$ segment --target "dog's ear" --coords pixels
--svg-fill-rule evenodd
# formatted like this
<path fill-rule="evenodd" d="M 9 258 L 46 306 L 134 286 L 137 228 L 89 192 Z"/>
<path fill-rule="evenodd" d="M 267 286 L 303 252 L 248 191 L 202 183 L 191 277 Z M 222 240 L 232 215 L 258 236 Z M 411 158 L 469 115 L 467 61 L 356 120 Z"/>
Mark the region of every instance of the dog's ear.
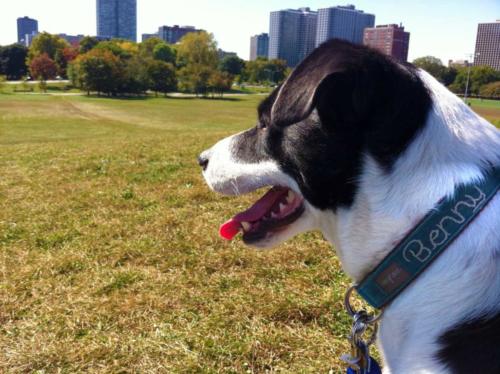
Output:
<path fill-rule="evenodd" d="M 271 112 L 271 123 L 284 126 L 299 122 L 309 116 L 313 109 L 317 109 L 322 122 L 341 119 L 348 122 L 356 122 L 366 109 L 369 92 L 366 92 L 367 87 L 362 87 L 363 81 L 362 76 L 363 72 L 359 70 L 360 60 L 362 51 L 356 46 L 336 40 L 324 44 L 312 52 L 291 74 L 283 84 L 275 99 Z"/>

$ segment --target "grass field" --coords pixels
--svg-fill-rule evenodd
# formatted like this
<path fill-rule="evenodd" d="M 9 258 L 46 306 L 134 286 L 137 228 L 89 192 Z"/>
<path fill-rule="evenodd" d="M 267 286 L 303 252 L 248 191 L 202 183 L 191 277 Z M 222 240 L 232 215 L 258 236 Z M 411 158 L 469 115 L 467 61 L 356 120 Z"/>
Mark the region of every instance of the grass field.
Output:
<path fill-rule="evenodd" d="M 343 372 L 339 356 L 347 351 L 348 319 L 342 308 L 343 293 L 348 283 L 330 246 L 316 232 L 303 235 L 273 251 L 261 252 L 245 248 L 238 240 L 228 244 L 217 237 L 218 224 L 249 205 L 256 195 L 235 199 L 212 194 L 202 180 L 195 156 L 223 136 L 250 127 L 256 120 L 255 108 L 262 97 L 249 95 L 222 100 L 184 99 L 102 99 L 80 96 L 0 95 L 0 253 L 2 261 L 0 291 L 0 372 L 75 373 L 248 373 L 279 372 L 294 373 Z"/>

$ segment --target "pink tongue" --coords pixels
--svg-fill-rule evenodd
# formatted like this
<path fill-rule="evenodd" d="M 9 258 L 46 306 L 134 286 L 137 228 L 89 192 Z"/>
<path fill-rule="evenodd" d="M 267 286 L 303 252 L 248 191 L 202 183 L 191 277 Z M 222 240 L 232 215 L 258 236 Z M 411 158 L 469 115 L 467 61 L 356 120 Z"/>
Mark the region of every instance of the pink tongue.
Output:
<path fill-rule="evenodd" d="M 231 219 L 226 222 L 220 226 L 219 231 L 220 236 L 225 239 L 227 240 L 231 240 L 237 235 L 240 230 L 241 226 L 240 222 L 237 221 L 233 219 Z"/>
<path fill-rule="evenodd" d="M 238 214 L 220 226 L 219 233 L 222 238 L 229 240 L 233 239 L 237 235 L 241 228 L 241 222 L 245 221 L 248 222 L 256 222 L 269 212 L 273 206 L 280 198 L 288 193 L 288 189 L 281 187 L 273 187 L 251 207 L 245 211 Z"/>

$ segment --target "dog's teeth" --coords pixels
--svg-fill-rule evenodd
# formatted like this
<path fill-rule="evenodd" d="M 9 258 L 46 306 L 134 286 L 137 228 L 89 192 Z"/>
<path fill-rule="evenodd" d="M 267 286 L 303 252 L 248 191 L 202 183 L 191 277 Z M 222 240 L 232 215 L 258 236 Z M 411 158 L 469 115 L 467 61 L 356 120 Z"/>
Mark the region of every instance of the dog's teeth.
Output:
<path fill-rule="evenodd" d="M 244 231 L 249 231 L 251 228 L 251 224 L 248 222 L 243 221 L 242 223 L 241 221 L 241 225 Z"/>
<path fill-rule="evenodd" d="M 282 203 L 279 204 L 280 212 L 282 212 L 286 207 L 286 205 Z"/>
<path fill-rule="evenodd" d="M 291 189 L 290 191 L 289 189 L 288 194 L 286 198 L 287 203 L 291 204 L 294 200 L 295 198 L 295 194 Z"/>

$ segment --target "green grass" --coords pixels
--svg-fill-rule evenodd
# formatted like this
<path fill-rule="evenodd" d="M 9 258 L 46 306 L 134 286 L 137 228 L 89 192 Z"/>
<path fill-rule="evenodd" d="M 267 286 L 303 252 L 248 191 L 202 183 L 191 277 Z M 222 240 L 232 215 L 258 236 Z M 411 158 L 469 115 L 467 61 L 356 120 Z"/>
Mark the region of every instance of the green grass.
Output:
<path fill-rule="evenodd" d="M 218 225 L 254 200 L 259 193 L 239 198 L 222 197 L 207 190 L 196 161 L 197 154 L 224 136 L 249 127 L 256 122 L 256 107 L 263 96 L 249 95 L 222 100 L 186 99 L 116 99 L 9 94 L 0 96 L 0 252 L 2 260 L 0 286 L 0 372 L 167 373 L 238 373 L 285 372 L 292 373 L 343 372 L 339 356 L 347 351 L 348 319 L 342 308 L 342 295 L 348 283 L 330 246 L 316 233 L 304 234 L 274 250 L 263 252 L 246 248 L 237 240 L 228 244 L 217 237 Z"/>
<path fill-rule="evenodd" d="M 470 98 L 466 101 L 471 103 L 473 107 L 479 107 L 500 109 L 500 100 L 494 100 L 480 99 Z"/>
<path fill-rule="evenodd" d="M 34 93 L 40 93 L 42 92 L 39 85 L 39 82 L 35 81 L 31 81 L 24 85 L 20 83 L 11 84 L 4 83 L 0 89 L 0 93 L 14 93 L 18 90 L 30 90 Z M 79 93 L 82 92 L 78 89 L 74 88 L 69 84 L 65 82 L 51 82 L 47 84 L 47 93 Z"/>
<path fill-rule="evenodd" d="M 198 153 L 224 136 L 251 126 L 256 118 L 255 108 L 262 97 L 249 95 L 225 100 L 182 99 L 143 99 L 127 100 L 35 95 L 0 95 L 0 204 L 0 247 L 3 263 L 0 293 L 0 372 L 180 372 L 313 372 L 340 371 L 338 355 L 346 351 L 347 316 L 342 312 L 342 294 L 347 284 L 331 247 L 315 233 L 303 235 L 273 251 L 261 252 L 246 248 L 238 241 L 227 243 L 218 238 L 217 231 L 219 224 L 255 199 L 255 195 L 238 199 L 219 196 L 209 191 L 201 177 L 196 158 Z"/>

